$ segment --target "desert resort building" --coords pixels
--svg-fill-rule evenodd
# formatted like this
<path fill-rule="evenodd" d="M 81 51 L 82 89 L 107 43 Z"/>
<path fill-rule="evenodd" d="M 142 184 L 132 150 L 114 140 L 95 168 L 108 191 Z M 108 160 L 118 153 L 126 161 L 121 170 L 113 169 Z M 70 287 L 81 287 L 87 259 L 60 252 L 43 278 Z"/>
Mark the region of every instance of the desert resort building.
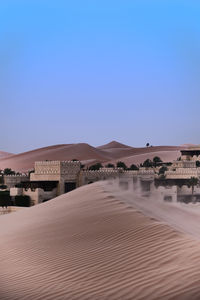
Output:
<path fill-rule="evenodd" d="M 69 192 L 78 187 L 102 180 L 116 181 L 123 190 L 133 190 L 140 189 L 142 196 L 161 196 L 164 200 L 173 202 L 180 201 L 189 202 L 193 200 L 200 201 L 200 187 L 198 183 L 194 186 L 191 195 L 191 186 L 190 182 L 191 178 L 196 178 L 197 182 L 200 178 L 200 147 L 193 147 L 181 150 L 181 154 L 180 158 L 172 163 L 152 168 L 146 168 L 142 167 L 137 170 L 124 170 L 121 168 L 102 168 L 98 170 L 82 170 L 80 161 L 36 161 L 34 171 L 29 176 L 21 175 L 10 175 L 4 176 L 4 183 L 10 191 L 10 196 L 13 198 L 17 196 L 30 196 L 30 205 L 35 205 L 51 199 L 63 194 Z M 160 175 L 159 170 L 164 167 L 164 172 Z"/>

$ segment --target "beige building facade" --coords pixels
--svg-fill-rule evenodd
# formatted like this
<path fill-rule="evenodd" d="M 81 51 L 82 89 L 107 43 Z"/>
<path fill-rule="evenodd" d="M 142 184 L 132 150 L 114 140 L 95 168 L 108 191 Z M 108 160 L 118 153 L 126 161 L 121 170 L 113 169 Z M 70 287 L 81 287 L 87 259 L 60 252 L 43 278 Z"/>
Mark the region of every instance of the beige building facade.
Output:
<path fill-rule="evenodd" d="M 30 180 L 26 177 L 22 177 L 21 180 L 17 177 L 11 176 L 6 180 L 10 182 L 10 195 L 14 197 L 16 195 L 26 195 L 30 197 L 32 205 L 46 201 L 83 185 L 86 185 L 101 180 L 118 180 L 120 186 L 124 189 L 133 188 L 140 188 L 143 196 L 155 196 L 159 194 L 167 201 L 168 200 L 177 201 L 177 196 L 189 196 L 190 192 L 190 188 L 184 183 L 192 177 L 200 179 L 200 169 L 196 165 L 196 158 L 200 159 L 200 147 L 199 147 L 181 151 L 181 158 L 173 163 L 164 174 L 165 178 L 165 187 L 161 186 L 155 188 L 154 181 L 160 178 L 157 168 L 151 169 L 141 168 L 137 171 L 125 171 L 120 168 L 102 168 L 99 170 L 94 171 L 81 169 L 81 163 L 78 161 L 41 161 L 35 162 L 35 172 L 30 174 Z M 200 197 L 200 187 L 196 185 L 194 192 L 196 194 L 196 198 Z M 22 187 L 14 188 L 14 182 L 18 183 L 19 181 L 22 182 Z M 182 187 L 176 184 L 177 181 L 182 183 Z"/>

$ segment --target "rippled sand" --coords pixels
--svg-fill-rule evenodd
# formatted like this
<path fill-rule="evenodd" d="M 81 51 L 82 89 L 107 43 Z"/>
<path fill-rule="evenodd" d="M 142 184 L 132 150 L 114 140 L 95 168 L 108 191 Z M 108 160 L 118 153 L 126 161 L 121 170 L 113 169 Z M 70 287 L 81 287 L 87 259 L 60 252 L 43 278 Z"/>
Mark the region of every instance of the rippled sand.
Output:
<path fill-rule="evenodd" d="M 177 231 L 168 225 L 144 215 L 133 207 L 107 191 L 103 183 L 96 183 L 81 188 L 38 206 L 0 217 L 0 299 L 40 300 L 89 299 L 93 300 L 100 299 L 117 299 L 121 300 L 136 299 L 200 299 L 200 241 Z"/>

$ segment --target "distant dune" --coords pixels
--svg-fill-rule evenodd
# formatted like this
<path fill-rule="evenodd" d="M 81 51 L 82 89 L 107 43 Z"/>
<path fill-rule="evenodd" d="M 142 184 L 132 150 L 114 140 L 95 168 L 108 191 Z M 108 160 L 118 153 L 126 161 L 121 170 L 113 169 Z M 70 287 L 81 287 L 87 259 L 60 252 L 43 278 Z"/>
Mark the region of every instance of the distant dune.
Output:
<path fill-rule="evenodd" d="M 13 155 L 12 153 L 4 152 L 5 151 L 0 151 L 0 160 L 2 158 L 6 158 Z"/>
<path fill-rule="evenodd" d="M 118 142 L 117 141 L 113 141 L 109 143 L 98 147 L 96 148 L 105 150 L 108 149 L 112 149 L 117 148 L 122 149 L 126 148 L 125 149 L 133 148 L 132 147 Z"/>
<path fill-rule="evenodd" d="M 0 216 L 0 300 L 7 300 L 87 300 L 128 300 L 179 299 L 192 300 L 200 298 L 200 245 L 199 241 L 176 231 L 169 226 L 144 215 L 133 207 L 119 200 L 105 190 L 103 183 L 96 183 L 78 189 L 48 202 L 8 215 Z"/>
<path fill-rule="evenodd" d="M 112 158 L 102 150 L 96 148 L 84 143 L 79 144 L 67 144 L 51 146 L 30 151 L 11 156 L 10 158 L 0 159 L 0 168 L 2 169 L 6 167 L 9 167 L 15 170 L 24 171 L 34 168 L 34 162 L 40 160 L 72 160 L 72 159 L 97 161 L 103 162 Z"/>
<path fill-rule="evenodd" d="M 137 165 L 143 162 L 147 159 L 151 159 L 151 160 L 156 156 L 160 157 L 164 162 L 171 162 L 175 160 L 180 157 L 180 150 L 169 150 L 167 151 L 155 149 L 158 151 L 153 152 L 137 154 L 130 156 L 121 157 L 120 160 L 121 160 L 128 166 L 132 165 L 130 164 L 135 164 Z M 115 163 L 114 164 L 120 159 L 114 160 L 112 160 L 111 163 Z"/>
<path fill-rule="evenodd" d="M 136 148 L 118 143 L 114 141 L 113 142 L 99 147 L 93 147 L 88 144 L 84 143 L 72 144 L 65 144 L 57 145 L 41 148 L 34 150 L 14 155 L 10 155 L 7 157 L 0 157 L 0 170 L 8 167 L 14 170 L 19 171 L 26 171 L 34 168 L 34 161 L 43 160 L 68 160 L 77 159 L 83 162 L 83 164 L 90 165 L 94 163 L 99 162 L 105 164 L 109 162 L 115 162 L 121 160 L 127 163 L 127 165 L 131 165 L 133 163 L 139 163 L 143 162 L 147 158 L 151 158 L 156 155 L 160 156 L 163 161 L 167 161 L 175 159 L 180 156 L 179 150 L 184 147 L 170 146 L 158 146 L 152 147 Z"/>

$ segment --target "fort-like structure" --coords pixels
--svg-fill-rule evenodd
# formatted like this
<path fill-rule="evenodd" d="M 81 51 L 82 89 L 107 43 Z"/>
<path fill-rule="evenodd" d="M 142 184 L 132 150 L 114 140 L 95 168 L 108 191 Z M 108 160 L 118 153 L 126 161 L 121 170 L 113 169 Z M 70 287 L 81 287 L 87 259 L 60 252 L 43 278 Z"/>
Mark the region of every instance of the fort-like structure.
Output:
<path fill-rule="evenodd" d="M 30 196 L 32 206 L 33 205 L 46 201 L 83 185 L 86 185 L 101 180 L 116 179 L 122 188 L 127 189 L 131 185 L 133 189 L 140 188 L 143 194 L 147 196 L 150 194 L 156 196 L 156 193 L 160 193 L 165 200 L 172 201 L 176 201 L 185 195 L 189 198 L 191 191 L 188 185 L 190 178 L 193 177 L 200 179 L 200 168 L 197 167 L 197 161 L 200 161 L 200 147 L 181 150 L 181 158 L 171 164 L 162 176 L 159 175 L 159 167 L 151 168 L 140 168 L 136 171 L 126 171 L 120 168 L 102 168 L 99 170 L 94 171 L 90 170 L 82 170 L 80 161 L 39 161 L 35 162 L 35 168 L 34 172 L 30 174 L 30 178 L 27 176 L 5 176 L 5 183 L 10 189 L 10 194 L 12 197 L 19 195 Z M 193 197 L 196 197 L 196 200 L 200 199 L 200 189 L 197 185 L 195 188 Z M 156 188 L 154 184 L 155 180 L 159 181 L 161 176 L 162 178 L 161 182 Z"/>

